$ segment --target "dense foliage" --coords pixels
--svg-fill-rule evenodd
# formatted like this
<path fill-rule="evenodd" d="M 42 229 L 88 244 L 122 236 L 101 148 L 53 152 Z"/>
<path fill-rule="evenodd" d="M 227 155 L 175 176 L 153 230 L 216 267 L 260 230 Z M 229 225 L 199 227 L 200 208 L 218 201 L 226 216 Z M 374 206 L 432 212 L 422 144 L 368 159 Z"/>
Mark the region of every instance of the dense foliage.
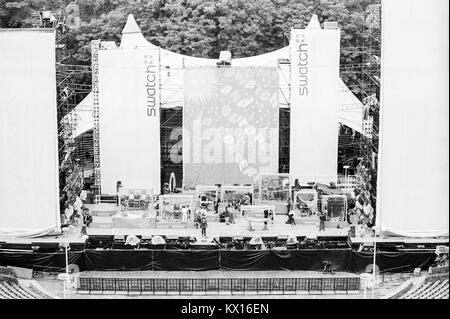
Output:
<path fill-rule="evenodd" d="M 366 21 L 371 14 L 370 5 L 380 0 L 203 0 L 77 0 L 80 9 L 81 27 L 76 30 L 69 30 L 63 40 L 66 45 L 67 63 L 82 64 L 90 64 L 90 53 L 89 44 L 92 39 L 110 40 L 120 42 L 121 32 L 129 13 L 133 14 L 145 37 L 153 43 L 169 50 L 194 56 L 216 58 L 221 50 L 230 50 L 235 57 L 251 56 L 271 51 L 287 45 L 290 29 L 294 27 L 301 28 L 306 26 L 314 12 L 318 15 L 320 21 L 338 21 L 342 32 L 341 41 L 342 48 L 356 47 L 361 45 L 367 25 Z M 17 1 L 0 0 L 0 28 L 30 27 L 33 23 L 33 15 L 43 8 L 49 9 L 56 13 L 60 11 L 64 13 L 69 0 L 27 0 Z M 342 49 L 342 57 L 343 63 L 352 63 L 357 57 L 352 50 Z"/>

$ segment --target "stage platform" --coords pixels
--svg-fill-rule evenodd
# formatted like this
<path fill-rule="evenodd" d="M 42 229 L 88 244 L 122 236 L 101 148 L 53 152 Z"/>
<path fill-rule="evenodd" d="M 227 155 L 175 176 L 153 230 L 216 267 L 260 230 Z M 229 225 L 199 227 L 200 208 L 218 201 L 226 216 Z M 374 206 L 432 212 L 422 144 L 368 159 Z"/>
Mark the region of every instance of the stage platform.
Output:
<path fill-rule="evenodd" d="M 248 228 L 248 221 L 244 218 L 239 217 L 235 219 L 235 224 L 220 223 L 212 218 L 208 218 L 207 237 L 213 237 L 220 236 L 224 237 L 237 236 L 254 237 L 252 236 L 271 237 L 282 235 L 291 235 L 301 237 L 316 238 L 317 236 L 336 237 L 348 236 L 349 226 L 342 228 L 330 227 L 326 227 L 325 231 L 319 231 L 318 227 L 315 223 L 311 223 L 291 225 L 286 224 L 287 216 L 283 215 L 274 215 L 274 223 L 268 222 L 267 230 L 263 230 L 264 226 L 261 222 L 254 225 L 255 230 L 251 232 Z M 156 227 L 144 228 L 115 228 L 112 217 L 118 208 L 115 204 L 97 204 L 95 205 L 85 205 L 91 210 L 93 217 L 93 222 L 88 230 L 88 235 L 132 235 L 151 236 L 155 235 L 168 236 L 188 236 L 201 237 L 201 229 L 193 227 L 193 222 L 189 221 L 186 225 L 179 222 L 174 222 L 170 224 L 166 222 L 158 222 Z"/>
<path fill-rule="evenodd" d="M 283 215 L 275 215 L 273 224 L 269 221 L 267 230 L 263 230 L 264 225 L 261 223 L 254 225 L 255 231 L 248 230 L 248 222 L 245 218 L 239 217 L 235 219 L 235 224 L 219 223 L 212 215 L 208 222 L 207 237 L 251 237 L 255 236 L 268 237 L 274 237 L 290 235 L 298 237 L 305 237 L 314 239 L 318 237 L 328 238 L 337 237 L 346 237 L 349 232 L 349 226 L 341 228 L 327 226 L 325 230 L 320 232 L 316 223 L 298 223 L 294 225 L 286 224 L 287 216 Z M 93 216 L 93 222 L 87 231 L 88 236 L 122 236 L 133 235 L 149 237 L 155 235 L 170 237 L 201 237 L 201 229 L 193 227 L 193 221 L 188 221 L 187 225 L 180 222 L 169 223 L 161 222 L 158 227 L 140 228 L 114 228 L 113 217 L 119 208 L 114 204 L 102 203 L 100 204 L 86 204 Z M 374 239 L 377 243 L 388 244 L 394 244 L 441 245 L 449 245 L 449 238 L 433 238 L 373 237 L 373 232 L 369 232 L 360 237 L 350 237 L 351 244 L 355 246 L 363 244 L 368 246 L 373 245 Z M 0 238 L 0 250 L 2 243 L 24 244 L 41 243 L 62 243 L 66 242 L 80 245 L 86 242 L 87 236 L 80 236 L 80 232 L 76 231 L 65 235 L 31 238 L 9 237 Z"/>

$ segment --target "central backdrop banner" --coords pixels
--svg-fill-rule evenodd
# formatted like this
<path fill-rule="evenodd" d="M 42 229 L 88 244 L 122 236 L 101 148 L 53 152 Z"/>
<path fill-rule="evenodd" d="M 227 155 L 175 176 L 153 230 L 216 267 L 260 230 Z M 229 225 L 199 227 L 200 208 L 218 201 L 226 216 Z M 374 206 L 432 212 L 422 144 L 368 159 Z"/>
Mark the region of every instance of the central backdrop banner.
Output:
<path fill-rule="evenodd" d="M 278 101 L 278 73 L 276 68 L 262 67 L 194 67 L 185 69 L 184 78 L 183 140 L 184 185 L 192 188 L 197 185 L 218 184 L 226 185 L 239 184 L 252 184 L 258 181 L 258 173 L 278 173 L 279 118 Z"/>

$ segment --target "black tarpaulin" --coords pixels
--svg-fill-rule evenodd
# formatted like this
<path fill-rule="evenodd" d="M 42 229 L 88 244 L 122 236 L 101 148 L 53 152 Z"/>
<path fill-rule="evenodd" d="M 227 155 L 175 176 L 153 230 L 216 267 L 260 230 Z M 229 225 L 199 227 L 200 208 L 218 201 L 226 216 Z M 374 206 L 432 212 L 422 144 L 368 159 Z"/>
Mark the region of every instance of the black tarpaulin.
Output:
<path fill-rule="evenodd" d="M 380 271 L 387 272 L 405 272 L 412 271 L 416 268 L 427 269 L 434 261 L 436 256 L 434 252 L 426 251 L 416 251 L 410 252 L 377 252 L 375 261 Z M 373 265 L 373 252 L 353 252 L 351 255 L 351 259 L 349 265 L 349 269 L 354 272 L 359 273 L 366 272 L 366 270 L 369 265 Z"/>
<path fill-rule="evenodd" d="M 294 250 L 291 252 L 290 267 L 291 270 L 312 270 L 321 271 L 324 267 L 322 263 L 324 261 L 331 262 L 331 268 L 336 271 L 341 271 L 348 270 L 348 263 L 351 252 L 351 249 L 327 249 L 319 250 L 313 249 L 315 250 Z"/>
<path fill-rule="evenodd" d="M 94 250 L 88 249 L 80 252 L 68 252 L 69 263 L 78 265 L 80 270 L 115 271 L 164 270 L 191 271 L 218 270 L 304 270 L 321 271 L 323 267 L 322 261 L 331 262 L 331 268 L 336 271 L 349 271 L 359 273 L 367 271 L 367 266 L 373 264 L 373 252 L 356 252 L 349 249 L 313 249 L 291 250 L 108 250 Z M 22 252 L 0 251 L 0 266 L 14 266 L 43 271 L 65 271 L 65 252 L 49 253 L 43 253 L 27 251 Z M 431 251 L 408 251 L 404 252 L 377 252 L 376 263 L 381 271 L 390 272 L 399 272 L 412 271 L 418 267 L 426 269 L 434 262 L 436 255 Z"/>
<path fill-rule="evenodd" d="M 13 266 L 27 268 L 40 271 L 64 271 L 66 265 L 65 256 L 65 252 L 49 253 L 43 253 L 27 251 L 25 252 L 18 252 L 0 251 L 0 265 L 5 266 Z M 80 270 L 84 270 L 85 263 L 84 260 L 84 252 L 80 251 L 81 252 L 68 252 L 68 260 L 69 264 L 77 264 L 80 268 Z"/>
<path fill-rule="evenodd" d="M 237 250 L 233 251 L 221 251 L 221 269 L 230 270 L 280 270 L 282 269 L 279 262 L 280 258 L 275 255 L 272 250 Z"/>
<path fill-rule="evenodd" d="M 153 250 L 85 250 L 86 270 L 101 270 L 120 271 L 127 270 L 131 271 L 148 270 L 152 270 L 153 262 Z"/>
<path fill-rule="evenodd" d="M 187 271 L 194 271 L 215 270 L 219 270 L 219 250 L 155 250 L 153 254 L 153 266 L 154 270 L 164 270 Z"/>

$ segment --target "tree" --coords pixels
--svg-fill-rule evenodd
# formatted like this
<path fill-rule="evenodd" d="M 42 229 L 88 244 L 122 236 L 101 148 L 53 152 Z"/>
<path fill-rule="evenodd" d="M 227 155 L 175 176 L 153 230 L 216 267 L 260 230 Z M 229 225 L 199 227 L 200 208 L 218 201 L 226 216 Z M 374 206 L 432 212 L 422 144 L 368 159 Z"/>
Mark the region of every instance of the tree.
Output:
<path fill-rule="evenodd" d="M 63 42 L 66 46 L 67 61 L 74 63 L 88 64 L 90 60 L 90 40 L 99 39 L 120 42 L 121 32 L 129 13 L 133 14 L 145 37 L 151 42 L 165 49 L 191 56 L 217 58 L 221 50 L 231 51 L 234 57 L 251 56 L 276 50 L 288 44 L 289 32 L 292 27 L 304 28 L 314 13 L 318 14 L 320 21 L 337 21 L 341 29 L 342 63 L 358 63 L 361 59 L 361 53 L 344 48 L 360 46 L 364 38 L 365 22 L 370 12 L 370 5 L 380 0 L 246 0 L 130 0 L 98 0 L 92 1 L 78 0 L 82 24 L 80 29 L 68 31 Z M 0 19 L 1 27 L 31 27 L 32 15 L 43 7 L 54 11 L 63 9 L 71 0 L 34 0 L 12 1 L 0 0 Z M 351 81 L 353 75 L 345 74 L 344 81 Z"/>

